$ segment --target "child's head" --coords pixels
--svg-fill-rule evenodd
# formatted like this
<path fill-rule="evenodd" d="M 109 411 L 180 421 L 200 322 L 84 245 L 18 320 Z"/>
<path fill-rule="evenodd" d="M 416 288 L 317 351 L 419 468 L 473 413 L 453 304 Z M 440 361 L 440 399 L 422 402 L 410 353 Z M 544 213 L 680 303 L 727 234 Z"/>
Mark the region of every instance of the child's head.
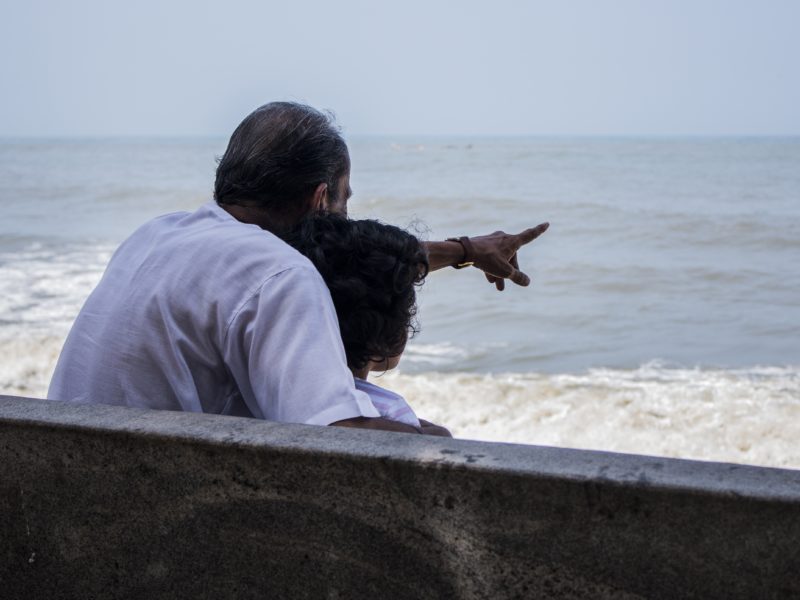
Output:
<path fill-rule="evenodd" d="M 410 335 L 416 332 L 414 318 L 416 311 L 415 287 L 421 284 L 428 271 L 427 255 L 417 238 L 399 228 L 371 220 L 352 220 L 336 215 L 324 215 L 307 218 L 287 236 L 286 241 L 311 260 L 329 287 L 337 314 L 349 368 L 357 372 L 374 364 L 384 369 L 392 368 L 396 365 Z"/>

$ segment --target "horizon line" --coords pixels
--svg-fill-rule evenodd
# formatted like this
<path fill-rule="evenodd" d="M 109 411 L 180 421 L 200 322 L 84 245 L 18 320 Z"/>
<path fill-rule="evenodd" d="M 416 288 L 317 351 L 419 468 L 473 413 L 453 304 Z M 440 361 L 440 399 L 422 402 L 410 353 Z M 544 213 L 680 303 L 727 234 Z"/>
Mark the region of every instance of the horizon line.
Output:
<path fill-rule="evenodd" d="M 800 132 L 796 133 L 516 133 L 512 134 L 504 133 L 349 133 L 342 132 L 344 139 L 390 138 L 461 139 L 617 139 L 754 139 L 779 138 L 800 138 Z M 229 138 L 230 134 L 206 133 L 178 134 L 132 134 L 128 133 L 116 134 L 0 134 L 0 141 L 6 142 L 47 141 L 129 141 L 138 140 L 176 141 L 191 140 L 223 140 Z"/>

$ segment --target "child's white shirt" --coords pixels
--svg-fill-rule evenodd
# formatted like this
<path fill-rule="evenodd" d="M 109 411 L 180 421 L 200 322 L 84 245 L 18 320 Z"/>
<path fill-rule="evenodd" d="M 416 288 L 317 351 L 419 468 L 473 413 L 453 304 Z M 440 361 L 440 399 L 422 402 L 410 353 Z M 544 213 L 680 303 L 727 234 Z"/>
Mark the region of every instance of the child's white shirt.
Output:
<path fill-rule="evenodd" d="M 378 411 L 382 417 L 389 420 L 401 422 L 416 427 L 421 427 L 420 422 L 413 410 L 402 396 L 396 393 L 373 384 L 356 376 L 354 379 L 356 389 L 368 394 L 373 405 Z"/>

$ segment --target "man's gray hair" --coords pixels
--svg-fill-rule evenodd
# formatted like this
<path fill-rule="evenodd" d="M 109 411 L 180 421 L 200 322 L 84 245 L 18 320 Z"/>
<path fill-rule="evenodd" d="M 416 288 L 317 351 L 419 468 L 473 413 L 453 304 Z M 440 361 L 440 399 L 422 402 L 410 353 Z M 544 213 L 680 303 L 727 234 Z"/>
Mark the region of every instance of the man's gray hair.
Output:
<path fill-rule="evenodd" d="M 216 174 L 214 197 L 219 204 L 238 204 L 262 207 L 281 213 L 294 210 L 298 203 L 309 197 L 320 183 L 328 183 L 328 193 L 335 200 L 338 180 L 349 171 L 350 165 L 348 150 L 331 113 L 324 113 L 306 105 L 288 102 L 273 102 L 260 107 L 245 118 L 232 135 L 224 155 L 220 158 Z"/>

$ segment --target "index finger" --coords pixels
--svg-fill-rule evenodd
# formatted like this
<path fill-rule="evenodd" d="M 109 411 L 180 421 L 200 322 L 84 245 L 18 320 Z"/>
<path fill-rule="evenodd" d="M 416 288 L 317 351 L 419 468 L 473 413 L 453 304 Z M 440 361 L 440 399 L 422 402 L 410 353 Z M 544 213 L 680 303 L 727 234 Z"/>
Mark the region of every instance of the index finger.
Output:
<path fill-rule="evenodd" d="M 546 222 L 525 230 L 516 236 L 517 240 L 520 245 L 524 245 L 536 239 L 549 228 L 549 222 Z"/>

